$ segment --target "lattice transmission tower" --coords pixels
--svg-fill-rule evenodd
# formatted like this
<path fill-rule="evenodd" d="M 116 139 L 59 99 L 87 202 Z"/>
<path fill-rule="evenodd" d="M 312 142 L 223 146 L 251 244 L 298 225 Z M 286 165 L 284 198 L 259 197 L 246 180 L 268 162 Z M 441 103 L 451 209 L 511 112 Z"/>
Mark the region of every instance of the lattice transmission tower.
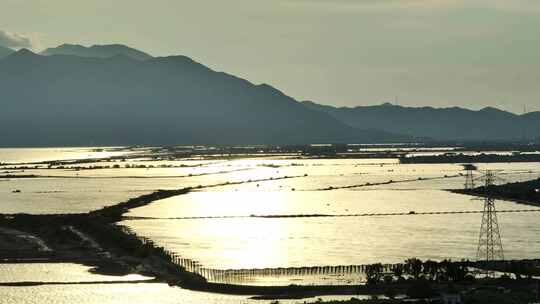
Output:
<path fill-rule="evenodd" d="M 466 178 L 464 186 L 465 191 L 466 190 L 471 190 L 475 188 L 475 179 L 473 173 L 473 172 L 477 170 L 477 168 L 475 165 L 471 164 L 465 164 L 463 165 L 465 172 L 466 170 Z"/>
<path fill-rule="evenodd" d="M 482 219 L 478 244 L 477 253 L 477 260 L 480 261 L 490 262 L 504 260 L 504 254 L 495 205 L 495 200 L 491 195 L 490 190 L 493 185 L 496 178 L 495 174 L 491 171 L 487 171 L 483 179 L 485 180 L 484 191 L 484 209 L 482 215 Z M 489 271 L 487 275 L 491 275 Z"/>

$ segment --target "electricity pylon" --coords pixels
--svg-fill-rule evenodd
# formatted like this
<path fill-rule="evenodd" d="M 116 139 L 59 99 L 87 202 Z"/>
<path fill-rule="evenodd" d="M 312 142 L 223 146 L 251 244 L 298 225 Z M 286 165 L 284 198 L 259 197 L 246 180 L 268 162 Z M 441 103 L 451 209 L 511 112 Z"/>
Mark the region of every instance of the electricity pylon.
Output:
<path fill-rule="evenodd" d="M 495 204 L 495 200 L 490 193 L 490 189 L 494 184 L 496 177 L 492 171 L 487 171 L 483 179 L 485 180 L 484 191 L 484 208 L 483 212 L 477 251 L 477 261 L 482 261 L 489 263 L 496 261 L 504 260 L 504 255 L 496 211 Z M 493 272 L 488 270 L 487 272 L 487 276 L 492 276 Z"/>
<path fill-rule="evenodd" d="M 472 172 L 477 170 L 477 168 L 475 165 L 471 164 L 464 164 L 463 166 L 466 171 L 466 180 L 464 185 L 464 189 L 467 190 L 471 190 L 475 188 L 475 180 Z"/>

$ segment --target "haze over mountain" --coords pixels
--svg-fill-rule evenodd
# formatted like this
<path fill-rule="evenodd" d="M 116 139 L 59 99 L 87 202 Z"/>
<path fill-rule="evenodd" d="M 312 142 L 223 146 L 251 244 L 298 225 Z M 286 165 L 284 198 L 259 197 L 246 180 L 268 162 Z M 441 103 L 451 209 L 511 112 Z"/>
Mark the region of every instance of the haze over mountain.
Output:
<path fill-rule="evenodd" d="M 273 144 L 326 143 L 403 141 L 411 138 L 372 130 L 360 130 L 342 123 L 325 113 L 310 109 L 267 84 L 257 85 L 225 73 L 214 71 L 184 56 L 175 56 L 137 60 L 123 54 L 108 58 L 92 58 L 69 55 L 42 56 L 23 49 L 0 60 L 0 91 L 2 110 L 0 114 L 0 128 L 9 132 L 0 132 L 0 144 L 5 146 L 24 145 L 112 145 L 223 144 Z"/>
<path fill-rule="evenodd" d="M 147 60 L 153 57 L 142 51 L 120 44 L 100 45 L 94 45 L 90 47 L 86 47 L 81 45 L 71 44 L 63 44 L 54 48 L 49 48 L 40 53 L 40 54 L 48 56 L 53 55 L 72 55 L 82 57 L 104 58 L 108 58 L 120 55 L 123 55 L 138 60 Z"/>
<path fill-rule="evenodd" d="M 540 133 L 540 112 L 533 112 L 522 115 L 518 115 L 490 107 L 475 111 L 457 107 L 445 108 L 421 107 L 417 108 L 394 105 L 388 103 L 376 106 L 361 106 L 352 108 L 346 107 L 336 107 L 317 104 L 310 101 L 304 101 L 303 104 L 311 109 L 326 113 L 352 127 L 361 128 L 372 128 L 392 132 L 399 132 L 403 134 L 420 137 L 426 137 L 439 140 L 447 140 L 484 141 L 536 139 Z"/>

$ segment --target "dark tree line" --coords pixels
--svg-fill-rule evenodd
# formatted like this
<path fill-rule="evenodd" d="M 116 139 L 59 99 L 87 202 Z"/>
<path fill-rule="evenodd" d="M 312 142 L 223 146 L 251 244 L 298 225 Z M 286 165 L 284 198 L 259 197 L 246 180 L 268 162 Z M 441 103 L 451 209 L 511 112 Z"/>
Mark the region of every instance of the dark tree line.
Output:
<path fill-rule="evenodd" d="M 388 283 L 409 280 L 424 280 L 442 282 L 459 282 L 473 278 L 470 269 L 471 263 L 467 261 L 453 262 L 450 260 L 444 260 L 440 262 L 429 260 L 425 261 L 415 258 L 411 258 L 400 264 L 396 264 L 386 267 L 379 263 L 366 266 L 366 275 L 368 284 L 376 284 L 382 282 Z"/>

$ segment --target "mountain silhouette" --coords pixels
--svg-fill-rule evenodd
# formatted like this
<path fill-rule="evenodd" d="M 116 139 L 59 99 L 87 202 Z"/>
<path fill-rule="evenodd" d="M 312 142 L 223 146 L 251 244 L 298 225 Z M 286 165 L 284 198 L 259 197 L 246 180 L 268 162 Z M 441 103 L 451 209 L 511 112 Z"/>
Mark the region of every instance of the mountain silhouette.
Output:
<path fill-rule="evenodd" d="M 13 50 L 12 49 L 1 46 L 0 47 L 0 59 L 5 57 L 13 53 L 15 51 Z"/>
<path fill-rule="evenodd" d="M 398 106 L 387 103 L 375 106 L 343 107 L 335 107 L 323 105 L 308 101 L 302 102 L 308 108 L 328 114 L 351 127 L 362 128 L 373 128 L 389 132 L 398 132 L 413 136 L 430 138 L 445 141 L 503 141 L 532 140 L 537 138 L 540 133 L 540 112 L 534 112 L 522 115 L 518 115 L 491 107 L 487 107 L 478 111 L 475 111 L 457 107 L 447 108 L 419 107 L 420 108 Z"/>
<path fill-rule="evenodd" d="M 138 60 L 147 60 L 153 57 L 148 54 L 121 44 L 101 45 L 94 45 L 90 47 L 86 47 L 81 45 L 69 44 L 63 44 L 55 48 L 48 48 L 39 54 L 47 56 L 56 55 L 72 55 L 82 57 L 104 58 L 108 58 L 120 55 L 126 56 Z"/>
<path fill-rule="evenodd" d="M 0 144 L 8 146 L 99 145 L 163 145 L 186 144 L 291 144 L 314 143 L 355 143 L 409 141 L 410 137 L 373 130 L 362 130 L 347 125 L 322 112 L 310 109 L 267 84 L 255 85 L 243 79 L 221 72 L 217 72 L 184 56 L 159 57 L 141 61 L 124 54 L 106 58 L 92 58 L 68 55 L 42 56 L 23 49 L 0 60 L 0 89 L 2 110 L 0 114 L 0 128 L 5 131 L 0 133 Z"/>

